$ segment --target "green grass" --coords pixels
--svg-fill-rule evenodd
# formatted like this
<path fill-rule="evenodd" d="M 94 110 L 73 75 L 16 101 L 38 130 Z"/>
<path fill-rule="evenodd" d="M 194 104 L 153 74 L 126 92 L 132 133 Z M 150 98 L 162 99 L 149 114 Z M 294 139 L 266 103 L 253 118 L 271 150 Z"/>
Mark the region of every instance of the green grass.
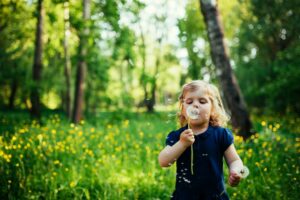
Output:
<path fill-rule="evenodd" d="M 160 168 L 157 161 L 158 154 L 164 146 L 165 138 L 168 132 L 176 128 L 175 112 L 150 114 L 125 112 L 117 113 L 100 113 L 94 117 L 89 117 L 78 125 L 70 124 L 61 113 L 45 113 L 42 125 L 31 119 L 26 112 L 0 112 L 0 199 L 153 199 L 169 199 L 174 187 L 175 179 L 175 165 L 168 169 Z M 255 121 L 258 133 L 245 143 L 239 137 L 235 136 L 235 144 L 244 163 L 250 170 L 250 175 L 236 188 L 226 187 L 231 199 L 299 199 L 299 141 L 299 129 L 289 128 L 273 120 L 269 122 L 265 119 Z M 227 179 L 227 166 L 225 172 L 225 179 Z"/>

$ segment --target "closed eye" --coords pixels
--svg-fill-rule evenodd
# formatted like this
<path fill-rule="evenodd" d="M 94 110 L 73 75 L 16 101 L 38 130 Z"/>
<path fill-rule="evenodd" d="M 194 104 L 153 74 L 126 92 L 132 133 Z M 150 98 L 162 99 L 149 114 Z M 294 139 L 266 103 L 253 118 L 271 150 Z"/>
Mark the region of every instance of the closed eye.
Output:
<path fill-rule="evenodd" d="M 192 104 L 193 102 L 194 101 L 189 99 L 184 102 L 187 104 Z"/>
<path fill-rule="evenodd" d="M 206 100 L 208 99 L 203 98 L 199 99 L 199 101 L 201 104 L 205 104 L 209 101 Z"/>

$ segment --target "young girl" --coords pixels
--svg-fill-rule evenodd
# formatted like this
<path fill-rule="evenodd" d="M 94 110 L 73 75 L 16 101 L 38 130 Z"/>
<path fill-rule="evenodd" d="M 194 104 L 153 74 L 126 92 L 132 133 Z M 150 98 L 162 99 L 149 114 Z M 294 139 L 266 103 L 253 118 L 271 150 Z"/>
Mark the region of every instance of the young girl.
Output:
<path fill-rule="evenodd" d="M 243 164 L 237 153 L 233 143 L 233 138 L 232 134 L 229 130 L 222 127 L 227 124 L 228 118 L 225 112 L 223 106 L 218 89 L 213 85 L 200 80 L 196 80 L 183 86 L 181 95 L 179 96 L 180 106 L 180 111 L 179 118 L 182 128 L 175 131 L 170 132 L 166 140 L 166 147 L 159 153 L 159 162 L 162 167 L 169 167 L 176 161 L 177 170 L 176 179 L 176 185 L 175 190 L 171 199 L 189 200 L 194 199 L 208 200 L 213 199 L 229 199 L 224 187 L 223 164 L 223 156 L 225 157 L 229 170 L 229 184 L 234 187 L 240 182 L 241 177 L 236 169 L 243 169 Z"/>

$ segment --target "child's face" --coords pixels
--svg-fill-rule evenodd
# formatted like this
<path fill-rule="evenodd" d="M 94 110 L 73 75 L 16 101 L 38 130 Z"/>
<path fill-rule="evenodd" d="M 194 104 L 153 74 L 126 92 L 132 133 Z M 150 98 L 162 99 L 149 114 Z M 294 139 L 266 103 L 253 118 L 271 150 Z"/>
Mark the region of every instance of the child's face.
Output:
<path fill-rule="evenodd" d="M 199 112 L 198 118 L 196 119 L 190 119 L 190 124 L 193 125 L 205 125 L 209 123 L 211 112 L 212 105 L 208 95 L 203 93 L 203 91 L 202 91 L 198 89 L 198 90 L 191 92 L 189 91 L 185 94 L 184 99 L 183 106 L 183 110 L 182 112 L 186 119 L 188 120 L 187 112 L 187 108 L 190 106 L 191 106 Z"/>

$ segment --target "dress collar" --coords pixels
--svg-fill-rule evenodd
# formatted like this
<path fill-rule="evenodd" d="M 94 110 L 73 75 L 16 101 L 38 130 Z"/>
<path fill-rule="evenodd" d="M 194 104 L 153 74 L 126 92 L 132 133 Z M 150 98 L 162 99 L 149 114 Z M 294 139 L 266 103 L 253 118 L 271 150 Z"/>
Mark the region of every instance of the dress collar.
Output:
<path fill-rule="evenodd" d="M 208 126 L 208 127 L 205 132 L 202 133 L 194 136 L 197 138 L 201 138 L 204 139 L 208 137 L 210 135 L 211 131 L 211 126 Z"/>
<path fill-rule="evenodd" d="M 203 139 L 208 137 L 208 136 L 211 132 L 211 126 L 209 125 L 205 132 L 202 133 L 194 136 L 197 138 L 203 138 Z M 187 124 L 184 128 L 184 130 L 188 129 L 188 125 Z"/>

